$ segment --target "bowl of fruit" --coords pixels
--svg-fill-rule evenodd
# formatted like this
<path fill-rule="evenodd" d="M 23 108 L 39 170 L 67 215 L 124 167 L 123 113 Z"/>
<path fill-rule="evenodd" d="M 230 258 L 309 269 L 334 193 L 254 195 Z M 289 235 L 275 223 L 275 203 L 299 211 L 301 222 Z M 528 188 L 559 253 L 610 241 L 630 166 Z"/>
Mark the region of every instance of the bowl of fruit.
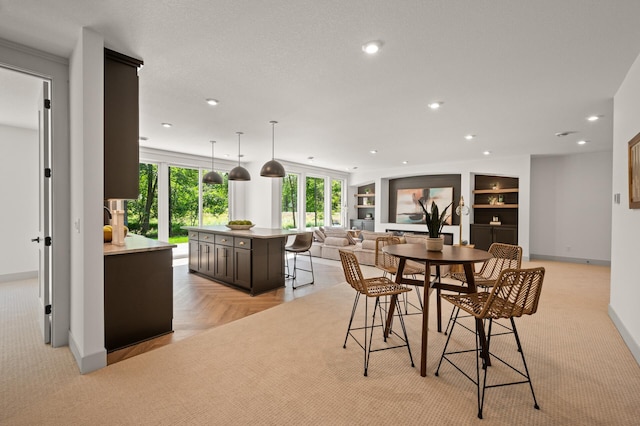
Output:
<path fill-rule="evenodd" d="M 247 230 L 255 226 L 250 220 L 235 220 L 231 221 L 226 225 L 229 229 L 234 230 Z"/>

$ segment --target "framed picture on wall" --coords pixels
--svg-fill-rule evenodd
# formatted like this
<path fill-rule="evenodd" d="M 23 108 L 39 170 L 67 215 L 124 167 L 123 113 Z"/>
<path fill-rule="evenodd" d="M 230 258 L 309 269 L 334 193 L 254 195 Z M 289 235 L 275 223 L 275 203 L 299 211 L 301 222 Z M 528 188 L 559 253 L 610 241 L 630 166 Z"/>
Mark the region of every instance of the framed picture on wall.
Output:
<path fill-rule="evenodd" d="M 425 220 L 424 213 L 418 202 L 419 199 L 428 195 L 428 189 L 397 189 L 396 216 L 396 223 L 404 223 L 408 224 L 415 223 L 426 223 Z"/>
<path fill-rule="evenodd" d="M 418 201 L 421 199 L 426 200 L 425 205 L 430 212 L 432 202 L 435 202 L 441 213 L 453 200 L 453 187 L 443 187 L 441 188 L 407 189 L 397 189 L 396 217 L 396 223 L 415 224 L 425 224 L 426 220 L 425 215 Z M 445 224 L 450 225 L 452 224 L 451 208 L 450 207 Z"/>
<path fill-rule="evenodd" d="M 429 196 L 425 205 L 430 212 L 432 201 L 437 205 L 440 213 L 441 214 L 445 208 L 451 204 L 453 200 L 453 187 L 445 187 L 441 188 L 429 188 L 428 192 Z M 449 210 L 447 210 L 448 215 L 444 223 L 447 225 L 452 225 L 452 216 L 451 214 L 453 207 L 449 207 Z"/>
<path fill-rule="evenodd" d="M 629 141 L 628 153 L 629 157 L 629 209 L 640 209 L 640 133 Z"/>

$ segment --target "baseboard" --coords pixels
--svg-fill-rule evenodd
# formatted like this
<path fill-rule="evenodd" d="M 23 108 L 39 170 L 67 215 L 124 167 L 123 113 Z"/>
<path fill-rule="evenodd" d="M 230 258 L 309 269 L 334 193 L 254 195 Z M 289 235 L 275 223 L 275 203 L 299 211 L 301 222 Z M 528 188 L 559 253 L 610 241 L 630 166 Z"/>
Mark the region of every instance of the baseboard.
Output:
<path fill-rule="evenodd" d="M 86 374 L 100 369 L 106 367 L 107 363 L 107 354 L 106 349 L 97 352 L 83 357 L 80 353 L 79 349 L 71 332 L 69 332 L 69 347 L 75 359 L 81 374 Z"/>
<path fill-rule="evenodd" d="M 577 258 L 566 257 L 560 256 L 554 256 L 535 254 L 530 254 L 529 259 L 532 260 L 538 259 L 541 260 L 547 260 L 563 262 L 585 264 L 590 264 L 602 266 L 611 266 L 611 261 L 591 259 Z"/>
<path fill-rule="evenodd" d="M 640 365 L 640 345 L 634 339 L 628 331 L 618 316 L 613 308 L 609 304 L 608 308 L 608 312 L 609 316 L 623 339 L 625 343 L 631 352 L 637 363 Z"/>
<path fill-rule="evenodd" d="M 0 282 L 18 281 L 36 278 L 38 277 L 38 270 L 34 271 L 30 271 L 18 273 L 8 274 L 4 274 L 0 275 Z"/>

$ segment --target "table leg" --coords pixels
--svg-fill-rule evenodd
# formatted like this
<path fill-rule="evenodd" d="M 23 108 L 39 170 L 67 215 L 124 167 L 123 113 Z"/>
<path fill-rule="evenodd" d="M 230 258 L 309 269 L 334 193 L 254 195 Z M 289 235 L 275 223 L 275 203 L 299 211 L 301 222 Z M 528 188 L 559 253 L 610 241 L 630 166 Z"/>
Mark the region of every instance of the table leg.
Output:
<path fill-rule="evenodd" d="M 483 321 L 480 319 L 476 319 L 476 329 L 479 336 L 482 351 L 481 355 L 485 362 L 485 366 L 491 366 L 488 350 L 485 330 Z M 469 293 L 473 293 L 478 292 L 475 283 L 474 276 L 473 263 L 464 263 L 464 268 L 467 281 L 469 289 L 468 288 Z"/>
<path fill-rule="evenodd" d="M 385 339 L 389 337 L 391 327 L 394 313 L 394 309 L 395 309 L 398 296 L 397 294 L 393 294 L 390 301 L 390 305 L 388 308 L 388 313 L 385 325 L 384 334 Z"/>
<path fill-rule="evenodd" d="M 429 299 L 430 287 L 430 262 L 426 259 L 425 264 L 424 295 L 423 311 L 422 332 L 421 357 L 421 369 L 420 373 L 423 378 L 428 374 L 426 370 L 427 358 L 428 334 Z"/>

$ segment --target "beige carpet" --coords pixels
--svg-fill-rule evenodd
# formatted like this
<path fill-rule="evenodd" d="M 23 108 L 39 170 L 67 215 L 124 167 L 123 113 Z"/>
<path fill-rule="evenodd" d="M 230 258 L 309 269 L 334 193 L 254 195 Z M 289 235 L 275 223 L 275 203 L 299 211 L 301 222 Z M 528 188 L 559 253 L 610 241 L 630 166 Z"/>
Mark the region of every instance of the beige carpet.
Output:
<path fill-rule="evenodd" d="M 420 315 L 409 316 L 408 324 L 416 368 L 410 366 L 406 348 L 372 354 L 368 378 L 362 375 L 362 351 L 351 339 L 344 350 L 342 346 L 354 293 L 345 283 L 287 303 L 83 376 L 69 373 L 69 361 L 64 349 L 49 350 L 57 357 L 61 352 L 60 371 L 43 371 L 41 378 L 51 395 L 21 395 L 20 376 L 33 381 L 32 371 L 20 371 L 21 359 L 5 359 L 3 346 L 0 423 L 13 425 L 178 424 L 228 425 L 233 424 L 318 424 L 337 425 L 370 424 L 424 424 L 451 425 L 474 424 L 509 425 L 638 425 L 640 421 L 640 369 L 607 316 L 609 269 L 605 267 L 532 261 L 524 266 L 544 265 L 547 269 L 540 308 L 536 315 L 520 319 L 518 325 L 541 411 L 534 409 L 529 388 L 525 385 L 488 390 L 483 421 L 476 418 L 475 386 L 450 366 L 444 365 L 439 378 L 433 375 L 446 337 L 435 332 L 435 314 L 431 317 L 428 377 L 419 376 Z M 458 329 L 453 337 L 461 343 L 470 335 Z M 497 363 L 490 371 L 502 374 Z"/>

